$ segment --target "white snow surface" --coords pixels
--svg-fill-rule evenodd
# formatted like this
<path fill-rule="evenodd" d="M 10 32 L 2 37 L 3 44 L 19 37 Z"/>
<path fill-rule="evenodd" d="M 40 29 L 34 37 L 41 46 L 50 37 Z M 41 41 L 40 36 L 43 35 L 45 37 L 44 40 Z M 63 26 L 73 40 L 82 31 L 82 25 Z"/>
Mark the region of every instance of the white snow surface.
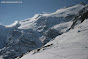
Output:
<path fill-rule="evenodd" d="M 6 27 L 13 27 L 17 25 L 18 23 L 18 21 L 16 21 L 10 25 L 6 25 Z"/>
<path fill-rule="evenodd" d="M 46 46 L 52 44 L 54 44 L 48 47 L 43 48 L 43 47 L 39 50 L 41 51 L 39 51 L 34 54 L 33 54 L 36 50 L 33 51 L 24 55 L 21 59 L 88 59 L 88 20 L 87 18 L 84 22 L 76 26 L 75 29 L 70 30 L 70 31 L 65 33 L 61 35 L 56 37 L 56 38 L 45 45 Z"/>
<path fill-rule="evenodd" d="M 0 55 L 0 59 L 3 59 L 2 55 L 1 57 Z"/>

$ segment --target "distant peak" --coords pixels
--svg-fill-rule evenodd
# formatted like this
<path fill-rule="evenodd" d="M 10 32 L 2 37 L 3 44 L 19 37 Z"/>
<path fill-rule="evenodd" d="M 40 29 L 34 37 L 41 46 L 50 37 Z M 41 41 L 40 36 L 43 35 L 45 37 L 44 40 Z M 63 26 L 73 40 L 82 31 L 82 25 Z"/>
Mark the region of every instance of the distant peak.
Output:
<path fill-rule="evenodd" d="M 83 2 L 81 2 L 78 4 L 85 5 L 87 4 Z"/>

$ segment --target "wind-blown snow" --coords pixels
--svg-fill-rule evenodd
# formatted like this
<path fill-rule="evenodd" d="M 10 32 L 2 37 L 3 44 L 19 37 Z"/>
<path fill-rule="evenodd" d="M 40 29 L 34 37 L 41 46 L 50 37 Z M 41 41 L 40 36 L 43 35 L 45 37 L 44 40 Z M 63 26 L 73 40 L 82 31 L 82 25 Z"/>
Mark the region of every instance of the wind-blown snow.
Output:
<path fill-rule="evenodd" d="M 6 25 L 6 27 L 14 27 L 15 26 L 20 22 L 16 21 L 10 25 Z"/>

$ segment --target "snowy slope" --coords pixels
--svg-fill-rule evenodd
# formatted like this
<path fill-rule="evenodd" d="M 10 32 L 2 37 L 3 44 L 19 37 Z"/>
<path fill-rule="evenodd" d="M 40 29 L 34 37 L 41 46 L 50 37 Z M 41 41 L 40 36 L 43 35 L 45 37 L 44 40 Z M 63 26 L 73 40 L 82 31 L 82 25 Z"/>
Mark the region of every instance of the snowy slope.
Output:
<path fill-rule="evenodd" d="M 38 49 L 31 52 L 23 56 L 21 59 L 88 59 L 88 20 L 87 18 L 84 22 L 76 26 L 75 29 L 70 30 L 69 32 L 65 33 L 60 36 L 58 36 L 52 41 L 51 41 L 45 45 L 46 47 L 39 48 L 41 49 L 39 51 Z M 37 52 L 34 54 L 32 53 Z"/>
<path fill-rule="evenodd" d="M 67 31 L 67 29 L 69 29 L 71 27 L 72 24 L 74 22 L 72 21 L 74 17 L 76 17 L 77 14 L 79 14 L 79 11 L 86 7 L 86 6 L 82 4 L 78 4 L 71 7 L 68 7 L 68 8 L 62 8 L 62 9 L 60 9 L 53 13 L 50 13 L 50 14 L 36 14 L 34 17 L 22 21 L 17 21 L 11 25 L 8 25 L 8 26 L 4 26 L 4 29 L 6 29 L 6 30 L 0 32 L 0 33 L 3 33 L 3 36 L 0 36 L 0 40 L 2 40 L 2 41 L 0 41 L 0 44 L 3 45 L 3 47 L 1 47 L 1 49 L 0 49 L 0 56 L 2 56 L 4 59 L 14 59 L 19 56 L 23 55 L 23 54 L 27 53 L 27 52 L 41 47 L 58 36 L 61 35 Z M 3 38 L 3 36 L 6 37 L 6 39 L 1 39 L 1 38 Z M 3 30 L 3 28 L 1 28 L 0 30 L 2 29 Z M 5 36 L 4 36 L 4 33 L 5 33 Z M 2 34 L 0 34 L 0 35 L 2 35 Z M 2 42 L 2 41 L 4 41 Z M 3 48 L 3 47 L 5 47 Z"/>

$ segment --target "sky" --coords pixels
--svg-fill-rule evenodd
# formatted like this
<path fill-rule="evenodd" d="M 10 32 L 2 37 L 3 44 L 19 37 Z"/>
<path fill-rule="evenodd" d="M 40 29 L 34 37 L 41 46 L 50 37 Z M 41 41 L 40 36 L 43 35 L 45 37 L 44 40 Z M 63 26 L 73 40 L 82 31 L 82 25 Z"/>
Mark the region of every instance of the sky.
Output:
<path fill-rule="evenodd" d="M 21 1 L 24 3 L 0 3 L 0 24 L 5 25 L 9 25 L 13 23 L 14 21 L 18 21 L 27 19 L 32 17 L 36 14 L 46 12 L 47 13 L 51 13 L 56 11 L 57 10 L 66 6 L 74 5 L 80 3 L 80 1 L 85 2 L 86 2 L 87 4 L 88 0 L 0 0 L 0 2 L 3 1 Z"/>

